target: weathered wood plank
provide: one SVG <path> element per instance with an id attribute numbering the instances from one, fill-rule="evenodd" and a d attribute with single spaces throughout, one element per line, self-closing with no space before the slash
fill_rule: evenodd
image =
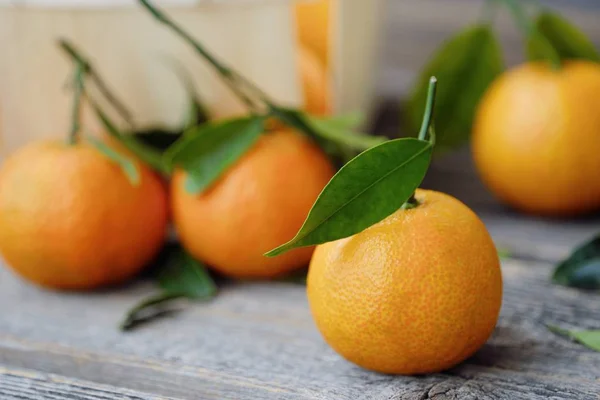
<path id="1" fill-rule="evenodd" d="M 302 286 L 274 283 L 230 284 L 214 302 L 204 305 L 196 305 L 183 312 L 128 334 L 117 332 L 116 325 L 124 309 L 151 289 L 143 284 L 90 295 L 46 292 L 18 282 L 5 272 L 0 272 L 0 363 L 12 368 L 33 369 L 86 381 L 182 399 L 207 398 L 238 399 L 248 398 L 301 399 L 506 398 L 597 399 L 600 392 L 600 355 L 552 334 L 545 329 L 545 323 L 591 327 L 600 327 L 600 298 L 593 294 L 551 286 L 548 282 L 549 264 L 509 260 L 502 265 L 505 278 L 505 300 L 498 328 L 489 343 L 468 362 L 446 373 L 425 377 L 391 377 L 367 372 L 344 361 L 323 342 L 312 322 Z"/>
<path id="2" fill-rule="evenodd" d="M 0 399 L 5 400 L 106 400 L 112 399 L 127 400 L 167 400 L 172 398 L 155 396 L 151 394 L 78 380 L 73 379 L 53 374 L 46 374 L 33 371 L 8 368 L 0 365 Z"/>

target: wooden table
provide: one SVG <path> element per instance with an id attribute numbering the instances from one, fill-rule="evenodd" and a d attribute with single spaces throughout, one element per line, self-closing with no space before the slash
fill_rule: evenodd
<path id="1" fill-rule="evenodd" d="M 465 173 L 464 154 L 438 161 L 425 184 L 456 195 L 478 211 L 488 226 L 499 247 L 512 253 L 502 263 L 505 284 L 504 303 L 496 331 L 486 345 L 468 361 L 444 373 L 419 377 L 386 376 L 363 370 L 343 360 L 326 345 L 315 328 L 309 312 L 303 286 L 285 283 L 244 283 L 227 285 L 212 303 L 193 305 L 180 312 L 128 333 L 120 333 L 116 327 L 126 309 L 153 290 L 149 283 L 139 282 L 130 286 L 92 294 L 64 294 L 44 291 L 21 282 L 3 268 L 0 273 L 0 399 L 86 399 L 350 399 L 600 399 L 600 354 L 551 333 L 544 326 L 548 323 L 586 328 L 600 328 L 600 295 L 550 285 L 549 276 L 555 262 L 569 253 L 573 245 L 600 231 L 600 220 L 591 218 L 574 221 L 550 221 L 523 217 L 503 208 L 492 199 L 470 171 Z"/>

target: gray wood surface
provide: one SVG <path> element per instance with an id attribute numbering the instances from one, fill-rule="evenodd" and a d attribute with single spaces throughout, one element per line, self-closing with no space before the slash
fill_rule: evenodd
<path id="1" fill-rule="evenodd" d="M 600 327 L 600 297 L 596 294 L 553 286 L 548 280 L 553 264 L 547 260 L 538 261 L 526 247 L 517 249 L 522 258 L 504 260 L 505 297 L 500 319 L 493 337 L 473 358 L 448 372 L 424 377 L 392 377 L 365 371 L 344 361 L 325 344 L 312 323 L 303 287 L 284 283 L 249 283 L 227 284 L 219 297 L 209 304 L 188 305 L 180 312 L 130 333 L 120 333 L 116 328 L 125 308 L 151 292 L 153 288 L 145 282 L 94 294 L 66 294 L 45 291 L 22 283 L 5 270 L 0 271 L 0 398 L 30 399 L 139 399 L 169 398 L 184 399 L 576 399 L 600 399 L 600 354 L 552 334 L 544 327 L 547 323 L 588 328 Z M 557 223 L 554 230 L 561 232 L 561 224 Z M 497 229 L 501 238 L 505 230 Z"/>
<path id="2" fill-rule="evenodd" d="M 471 359 L 448 372 L 422 377 L 392 377 L 365 371 L 344 361 L 325 344 L 313 324 L 302 286 L 283 283 L 242 283 L 226 285 L 215 300 L 207 304 L 184 304 L 181 311 L 129 333 L 120 333 L 116 327 L 126 309 L 153 291 L 153 287 L 146 282 L 89 294 L 69 294 L 46 291 L 23 283 L 4 268 L 0 268 L 0 399 L 198 399 L 439 399 L 600 399 L 600 354 L 547 332 L 545 324 L 600 329 L 600 295 L 551 285 L 548 280 L 554 264 L 569 253 L 573 246 L 600 231 L 600 221 L 597 216 L 573 220 L 549 220 L 519 215 L 497 203 L 479 182 L 463 153 L 437 159 L 424 185 L 451 193 L 478 211 L 499 246 L 511 256 L 502 263 L 505 284 L 503 309 L 496 331 L 488 343 Z"/>
<path id="3" fill-rule="evenodd" d="M 550 333 L 544 324 L 600 329 L 600 295 L 551 285 L 549 278 L 554 264 L 569 253 L 575 245 L 600 231 L 599 216 L 570 220 L 551 220 L 519 215 L 498 203 L 480 183 L 469 160 L 467 148 L 456 153 L 437 157 L 424 185 L 453 194 L 478 211 L 499 247 L 511 255 L 502 262 L 505 285 L 503 306 L 498 326 L 489 342 L 468 361 L 447 372 L 421 377 L 392 377 L 365 371 L 343 360 L 325 344 L 314 326 L 308 309 L 304 286 L 284 283 L 228 283 L 215 300 L 207 304 L 182 304 L 182 310 L 129 333 L 119 333 L 117 326 L 126 309 L 155 290 L 148 282 L 137 282 L 127 286 L 94 293 L 60 293 L 42 290 L 21 282 L 5 268 L 0 268 L 0 399 L 207 399 L 386 399 L 600 399 L 600 354 Z"/>

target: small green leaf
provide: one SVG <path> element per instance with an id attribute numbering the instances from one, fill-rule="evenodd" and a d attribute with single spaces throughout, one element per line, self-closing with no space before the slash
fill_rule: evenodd
<path id="1" fill-rule="evenodd" d="M 560 57 L 553 45 L 545 36 L 536 30 L 532 30 L 527 39 L 526 48 L 527 59 L 531 61 L 548 61 L 556 68 L 560 68 Z"/>
<path id="2" fill-rule="evenodd" d="M 489 85 L 504 69 L 501 48 L 491 28 L 487 25 L 476 25 L 463 30 L 444 43 L 437 51 L 422 71 L 405 106 L 408 132 L 419 132 L 430 76 L 436 76 L 440 82 L 435 108 L 436 128 L 439 133 L 436 148 L 450 148 L 466 143 L 470 136 L 474 115 L 479 101 Z"/>
<path id="3" fill-rule="evenodd" d="M 299 110 L 287 109 L 278 109 L 277 117 L 283 115 L 282 122 L 286 123 L 312 137 L 318 141 L 326 141 L 350 148 L 353 150 L 362 151 L 385 142 L 387 138 L 357 132 L 351 129 L 362 121 L 362 117 L 358 114 L 354 114 L 346 116 L 338 116 L 325 118 L 312 116 Z"/>
<path id="4" fill-rule="evenodd" d="M 318 135 L 325 139 L 348 147 L 354 150 L 362 151 L 383 143 L 389 138 L 359 133 L 351 130 L 345 127 L 342 120 L 336 119 L 319 118 L 310 116 L 305 114 L 304 117 L 307 125 L 311 126 Z"/>
<path id="5" fill-rule="evenodd" d="M 368 135 L 353 131 L 353 128 L 363 123 L 363 117 L 359 114 L 354 114 L 324 118 L 313 117 L 299 110 L 277 107 L 270 111 L 274 116 L 287 125 L 305 134 L 315 141 L 328 156 L 340 167 L 353 158 L 361 151 L 384 142 L 387 138 Z"/>
<path id="6" fill-rule="evenodd" d="M 600 289 L 600 234 L 577 249 L 566 259 L 559 264 L 555 270 L 552 279 L 557 284 L 585 289 Z"/>
<path id="7" fill-rule="evenodd" d="M 129 311 L 120 326 L 121 330 L 129 330 L 142 323 L 160 316 L 173 301 L 182 299 L 201 300 L 209 300 L 217 294 L 217 287 L 204 265 L 192 257 L 178 244 L 173 243 L 166 246 L 157 258 L 157 265 L 153 266 L 157 271 L 157 279 L 162 292 L 154 295 L 140 302 Z"/>
<path id="8" fill-rule="evenodd" d="M 577 27 L 557 13 L 547 11 L 539 14 L 535 21 L 535 28 L 550 44 L 558 54 L 561 60 L 574 59 L 581 59 L 600 62 L 600 55 L 591 40 Z"/>
<path id="9" fill-rule="evenodd" d="M 163 268 L 158 272 L 158 282 L 160 287 L 165 291 L 169 293 L 175 293 L 191 299 L 202 299 L 214 297 L 217 291 L 217 287 L 203 264 L 196 260 L 182 248 L 178 245 L 172 243 L 167 260 Z"/>
<path id="10" fill-rule="evenodd" d="M 318 133 L 308 124 L 304 117 L 305 113 L 299 110 L 281 107 L 276 107 L 271 109 L 271 113 L 282 122 L 290 127 L 294 128 L 297 130 L 306 134 L 314 139 L 319 139 Z"/>
<path id="11" fill-rule="evenodd" d="M 570 330 L 551 325 L 547 325 L 547 328 L 554 333 L 563 336 L 567 337 L 593 350 L 600 352 L 600 330 Z"/>
<path id="12" fill-rule="evenodd" d="M 165 154 L 165 163 L 183 168 L 188 174 L 185 186 L 188 192 L 194 194 L 199 193 L 206 189 L 242 156 L 250 149 L 264 131 L 264 117 L 248 117 L 246 118 L 234 119 L 223 122 L 206 124 L 193 128 L 185 133 L 183 138 L 172 146 Z"/>
<path id="13" fill-rule="evenodd" d="M 91 144 L 99 151 L 108 158 L 119 165 L 132 185 L 137 186 L 140 184 L 140 174 L 134 162 L 128 157 L 120 153 L 106 144 L 104 142 L 93 137 L 88 137 L 87 140 Z"/>
<path id="14" fill-rule="evenodd" d="M 281 254 L 294 248 L 319 244 L 347 237 L 357 233 L 382 220 L 396 211 L 408 200 L 423 180 L 431 160 L 432 144 L 428 142 L 410 138 L 387 141 L 362 153 L 347 164 L 333 177 L 317 199 L 301 229 L 292 240 L 266 254 L 270 257 Z"/>
<path id="15" fill-rule="evenodd" d="M 363 113 L 356 112 L 340 115 L 330 116 L 325 118 L 329 123 L 341 129 L 347 129 L 351 130 L 359 128 L 365 124 L 365 117 Z"/>
<path id="16" fill-rule="evenodd" d="M 124 134 L 112 123 L 108 117 L 96 103 L 90 101 L 91 105 L 104 127 L 110 135 L 118 141 L 145 163 L 152 167 L 156 171 L 166 175 L 170 174 L 170 169 L 163 162 L 161 153 L 149 146 L 138 140 L 135 136 Z"/>
<path id="17" fill-rule="evenodd" d="M 162 153 L 175 143 L 179 139 L 180 139 L 183 133 L 182 131 L 173 131 L 161 128 L 151 128 L 145 130 L 137 131 L 132 134 L 137 140 L 159 152 Z"/>
<path id="18" fill-rule="evenodd" d="M 512 251 L 510 250 L 511 249 L 498 247 L 497 249 L 498 257 L 501 259 L 508 259 L 512 257 Z"/>

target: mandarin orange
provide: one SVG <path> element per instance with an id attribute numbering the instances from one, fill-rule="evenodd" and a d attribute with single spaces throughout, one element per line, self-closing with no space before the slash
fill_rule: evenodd
<path id="1" fill-rule="evenodd" d="M 600 64 L 584 61 L 572 61 L 564 64 L 560 70 L 554 70 L 545 63 L 529 63 L 507 72 L 493 83 L 480 103 L 474 126 L 472 149 L 476 166 L 482 179 L 496 196 L 513 207 L 529 213 L 554 216 L 578 215 L 600 209 L 600 180 L 596 175 L 600 167 Z"/>
<path id="2" fill-rule="evenodd" d="M 419 204 L 416 208 L 398 211 L 379 223 L 354 236 L 318 246 L 310 263 L 307 290 L 311 310 L 317 326 L 328 343 L 345 358 L 365 368 L 383 373 L 412 375 L 438 372 L 456 365 L 471 355 L 485 343 L 495 327 L 501 306 L 502 292 L 502 280 L 497 251 L 483 223 L 469 208 L 455 198 L 438 192 L 419 190 L 414 194 Z"/>
<path id="3" fill-rule="evenodd" d="M 122 282 L 136 274 L 152 259 L 162 246 L 167 226 L 167 206 L 166 193 L 160 179 L 146 167 L 136 162 L 141 180 L 135 187 L 118 165 L 87 143 L 69 145 L 58 142 L 42 142 L 28 145 L 7 159 L 0 171 L 0 252 L 9 266 L 21 276 L 41 286 L 62 289 L 87 289 Z"/>
<path id="4" fill-rule="evenodd" d="M 190 253 L 221 273 L 234 278 L 273 278 L 308 264 L 314 248 L 297 249 L 277 258 L 267 258 L 263 256 L 265 252 L 292 238 L 302 224 L 318 195 L 334 174 L 334 168 L 324 153 L 309 138 L 291 131 L 281 130 L 264 134 L 248 152 L 218 180 L 203 193 L 195 195 L 187 193 L 185 189 L 186 172 L 177 169 L 172 179 L 171 192 L 172 215 L 181 241 Z"/>

